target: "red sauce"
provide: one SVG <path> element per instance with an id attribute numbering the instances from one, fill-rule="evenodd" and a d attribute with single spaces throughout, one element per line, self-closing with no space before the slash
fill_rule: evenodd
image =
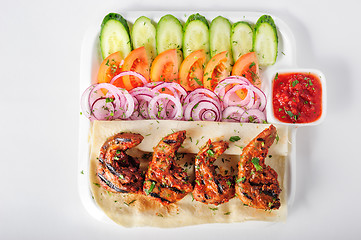
<path id="1" fill-rule="evenodd" d="M 322 113 L 322 88 L 320 80 L 316 75 L 309 73 L 283 73 L 281 74 L 276 74 L 273 83 L 273 111 L 275 116 L 279 121 L 287 123 L 308 123 L 313 122 L 319 119 Z"/>

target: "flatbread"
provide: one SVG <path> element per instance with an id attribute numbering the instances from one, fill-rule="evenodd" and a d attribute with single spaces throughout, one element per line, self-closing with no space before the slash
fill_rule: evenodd
<path id="1" fill-rule="evenodd" d="M 230 142 L 230 148 L 214 163 L 219 166 L 219 172 L 237 175 L 237 163 L 244 147 L 270 124 L 263 124 L 200 122 L 174 121 L 166 120 L 159 121 L 153 120 L 140 120 L 136 121 L 94 121 L 91 128 L 90 137 L 90 174 L 91 190 L 95 201 L 105 214 L 115 222 L 125 227 L 148 226 L 167 228 L 209 223 L 222 223 L 239 222 L 251 220 L 269 221 L 276 222 L 286 220 L 287 212 L 287 180 L 285 179 L 287 166 L 287 158 L 289 146 L 288 127 L 283 125 L 276 125 L 278 137 L 274 144 L 270 148 L 266 163 L 276 170 L 282 191 L 280 195 L 281 207 L 277 210 L 268 211 L 256 209 L 246 206 L 236 197 L 225 203 L 218 206 L 205 204 L 195 201 L 190 194 L 177 203 L 164 206 L 157 201 L 144 195 L 134 194 L 111 193 L 100 187 L 96 174 L 97 163 L 100 149 L 108 137 L 120 132 L 131 132 L 143 134 L 144 138 L 142 143 L 127 152 L 130 155 L 137 157 L 141 161 L 141 170 L 146 170 L 151 157 L 152 150 L 164 136 L 176 131 L 187 130 L 187 137 L 179 151 L 177 163 L 184 168 L 190 176 L 191 180 L 194 179 L 194 156 L 208 139 L 229 141 L 231 136 L 240 136 L 240 141 Z"/>

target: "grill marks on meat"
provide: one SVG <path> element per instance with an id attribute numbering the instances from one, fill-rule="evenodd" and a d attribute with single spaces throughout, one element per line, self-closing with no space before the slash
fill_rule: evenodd
<path id="1" fill-rule="evenodd" d="M 180 131 L 169 135 L 162 139 L 154 149 L 153 157 L 145 176 L 145 179 L 143 189 L 144 194 L 148 195 L 158 200 L 165 205 L 176 202 L 180 200 L 192 191 L 192 185 L 189 181 L 189 177 L 176 162 L 176 152 L 186 138 L 186 131 Z"/>
<path id="2" fill-rule="evenodd" d="M 263 131 L 244 148 L 238 166 L 238 179 L 236 182 L 236 193 L 243 203 L 254 208 L 268 210 L 280 208 L 280 202 L 279 195 L 281 191 L 278 180 L 277 181 L 278 175 L 275 170 L 268 166 L 266 166 L 264 162 L 268 152 L 268 150 L 273 143 L 277 135 L 276 128 L 272 125 Z"/>
<path id="3" fill-rule="evenodd" d="M 153 156 L 144 178 L 140 168 L 140 161 L 126 154 L 126 150 L 135 147 L 143 141 L 143 135 L 130 133 L 119 133 L 107 139 L 100 150 L 97 169 L 97 175 L 101 186 L 108 191 L 122 193 L 140 193 L 150 196 L 165 205 L 177 202 L 191 192 L 195 200 L 207 204 L 218 205 L 229 201 L 236 194 L 244 204 L 254 208 L 268 210 L 280 208 L 280 201 L 279 196 L 281 191 L 276 171 L 269 166 L 265 165 L 265 160 L 268 150 L 273 143 L 277 135 L 276 128 L 272 125 L 252 140 L 243 150 L 238 166 L 238 174 L 236 182 L 231 175 L 216 174 L 214 162 L 228 147 L 228 143 L 224 141 L 213 142 L 209 140 L 206 145 L 195 157 L 195 177 L 194 190 L 188 175 L 176 162 L 176 153 L 186 138 L 186 131 L 180 131 L 169 135 L 162 139 L 154 149 Z"/>
<path id="4" fill-rule="evenodd" d="M 140 163 L 137 159 L 130 156 L 125 153 L 126 150 L 136 146 L 143 140 L 143 136 L 139 134 L 129 133 L 119 133 L 107 139 L 100 150 L 99 160 L 97 170 L 97 175 L 101 186 L 108 191 L 112 192 L 129 193 L 136 193 L 141 191 L 144 178 L 139 168 Z"/>
<path id="5" fill-rule="evenodd" d="M 195 173 L 196 177 L 195 182 L 195 186 L 193 191 L 193 195 L 194 199 L 203 203 L 207 204 L 211 204 L 218 205 L 229 201 L 235 194 L 234 181 L 233 177 L 229 175 L 225 176 L 216 173 L 215 168 L 216 168 L 213 164 L 216 160 L 228 147 L 228 143 L 224 141 L 211 142 L 211 140 L 209 140 L 206 145 L 197 155 L 195 158 Z"/>

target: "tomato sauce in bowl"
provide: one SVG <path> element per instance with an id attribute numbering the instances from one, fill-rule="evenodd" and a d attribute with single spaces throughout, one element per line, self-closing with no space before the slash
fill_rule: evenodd
<path id="1" fill-rule="evenodd" d="M 276 74 L 273 79 L 272 88 L 272 95 L 273 115 L 280 122 L 297 124 L 312 123 L 318 121 L 321 117 L 323 113 L 323 92 L 321 80 L 316 74 L 309 72 L 285 72 Z"/>

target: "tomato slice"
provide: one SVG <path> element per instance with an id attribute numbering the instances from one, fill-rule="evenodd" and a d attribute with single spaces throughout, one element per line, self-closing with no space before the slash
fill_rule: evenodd
<path id="1" fill-rule="evenodd" d="M 139 73 L 144 76 L 147 81 L 149 82 L 149 64 L 147 54 L 144 46 L 139 48 L 132 50 L 125 59 L 122 68 L 122 72 L 127 71 L 133 71 Z M 124 84 L 124 88 L 129 91 L 130 90 L 136 87 L 142 86 L 144 84 L 141 80 L 134 76 L 123 76 L 115 81 L 113 84 L 117 86 L 121 85 L 122 83 Z"/>
<path id="2" fill-rule="evenodd" d="M 212 58 L 208 63 L 204 71 L 203 80 L 203 84 L 205 88 L 212 90 L 215 88 L 219 81 L 229 76 L 230 72 L 228 69 L 230 68 L 228 59 L 229 55 L 228 51 L 224 51 L 224 52 L 219 53 L 212 57 Z"/>
<path id="3" fill-rule="evenodd" d="M 121 67 L 120 65 L 123 59 L 121 53 L 119 52 L 115 52 L 104 59 L 99 68 L 97 78 L 97 82 L 100 83 L 109 83 L 114 76 L 118 75 L 121 71 Z"/>
<path id="4" fill-rule="evenodd" d="M 256 53 L 254 52 L 249 52 L 249 53 L 242 55 L 236 62 L 233 67 L 232 71 L 232 75 L 237 76 L 242 76 L 246 78 L 253 84 L 259 88 L 261 88 L 261 81 L 259 73 L 259 65 Z"/>
<path id="5" fill-rule="evenodd" d="M 205 64 L 206 56 L 204 50 L 197 50 L 199 51 L 195 51 L 186 57 L 182 63 L 180 67 L 179 74 L 179 82 L 187 91 L 191 91 L 195 89 L 203 86 L 202 80 L 203 78 L 203 65 Z"/>
<path id="6" fill-rule="evenodd" d="M 159 54 L 154 60 L 152 64 L 150 76 L 151 81 L 177 82 L 178 82 L 178 61 L 177 50 L 175 49 L 169 49 Z"/>

